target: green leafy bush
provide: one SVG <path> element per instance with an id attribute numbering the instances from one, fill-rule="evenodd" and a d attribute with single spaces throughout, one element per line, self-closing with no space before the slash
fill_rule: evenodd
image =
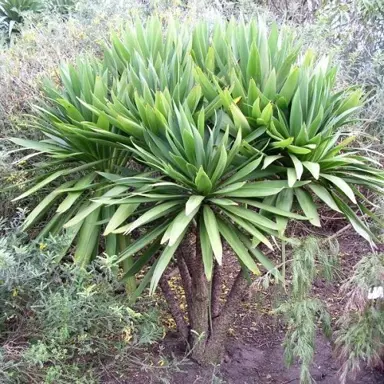
<path id="1" fill-rule="evenodd" d="M 76 1 L 74 0 L 0 0 L 0 32 L 4 32 L 10 40 L 13 32 L 20 32 L 20 27 L 24 20 L 24 17 L 28 14 L 32 14 L 44 12 L 52 12 L 62 14 L 68 14 L 70 10 L 74 9 Z"/>
<path id="2" fill-rule="evenodd" d="M 101 372 L 91 361 L 118 362 L 134 354 L 137 347 L 150 344 L 162 337 L 162 329 L 158 322 L 158 316 L 154 308 L 145 308 L 143 314 L 127 306 L 127 299 L 123 288 L 105 262 L 98 261 L 87 270 L 67 263 L 59 265 L 55 262 L 58 253 L 67 246 L 68 238 L 47 238 L 44 243 L 28 243 L 25 235 L 20 232 L 20 225 L 23 218 L 23 211 L 10 222 L 2 222 L 0 228 L 2 236 L 0 242 L 0 379 L 2 383 L 26 383 L 32 380 L 47 383 L 65 383 L 69 382 L 96 383 Z M 20 344 L 16 340 L 23 340 Z"/>
<path id="3" fill-rule="evenodd" d="M 109 188 L 96 171 L 100 172 L 125 166 L 130 156 L 121 146 L 130 142 L 120 130 L 109 124 L 108 120 L 100 118 L 79 102 L 78 97 L 82 97 L 82 102 L 92 103 L 92 100 L 103 100 L 108 94 L 108 73 L 103 70 L 101 64 L 96 61 L 79 63 L 78 72 L 71 66 L 63 68 L 61 74 L 65 88 L 59 92 L 53 87 L 47 85 L 46 94 L 55 104 L 45 108 L 39 107 L 40 115 L 35 125 L 51 139 L 41 142 L 35 148 L 42 152 L 49 154 L 52 160 L 40 165 L 47 170 L 42 180 L 31 189 L 18 198 L 23 198 L 59 178 L 66 178 L 66 182 L 47 195 L 30 214 L 24 224 L 23 230 L 31 227 L 48 209 L 56 204 L 56 212 L 38 238 L 42 239 L 49 233 L 58 234 L 69 219 L 73 227 L 69 233 L 73 240 L 78 235 L 76 257 L 79 264 L 85 265 L 98 254 L 99 236 L 100 226 L 94 223 L 109 219 L 114 212 L 109 208 L 102 208 L 101 204 L 88 202 L 91 195 L 103 195 L 112 196 L 125 190 L 120 188 Z M 111 257 L 119 252 L 116 236 L 111 236 L 106 239 L 106 251 Z M 33 147 L 36 143 L 23 139 L 13 139 L 15 143 Z M 87 121 L 87 125 L 79 123 L 77 129 L 72 123 L 77 121 Z M 63 194 L 65 198 L 58 207 L 56 203 Z"/>
<path id="4" fill-rule="evenodd" d="M 54 170 L 38 180 L 19 199 L 48 187 L 47 197 L 26 218 L 26 227 L 42 220 L 47 212 L 57 211 L 40 234 L 41 239 L 52 231 L 59 232 L 63 227 L 72 228 L 71 242 L 78 235 L 75 261 L 84 266 L 96 255 L 100 228 L 113 244 L 109 255 L 118 254 L 117 263 L 125 263 L 125 278 L 132 278 L 143 269 L 147 272 L 135 295 L 139 294 L 149 282 L 152 293 L 160 282 L 182 335 L 192 344 L 192 357 L 203 363 L 219 361 L 223 352 L 225 332 L 244 296 L 251 273 L 272 272 L 279 281 L 284 279 L 261 245 L 273 248 L 273 241 L 292 241 L 284 235 L 289 220 L 306 220 L 316 226 L 321 225 L 317 209 L 323 203 L 347 218 L 358 233 L 373 244 L 375 237 L 357 213 L 373 216 L 370 203 L 360 189 L 383 192 L 384 176 L 362 152 L 348 146 L 352 140 L 346 127 L 363 102 L 362 93 L 359 89 L 334 90 L 336 71 L 325 57 L 318 61 L 310 51 L 301 56 L 293 35 L 274 26 L 269 31 L 262 21 L 217 23 L 210 29 L 207 23 L 197 24 L 191 35 L 187 29 L 171 21 L 164 34 L 159 19 L 152 19 L 145 25 L 129 26 L 121 37 L 114 35 L 102 62 L 79 64 L 77 68 L 69 67 L 62 72 L 63 88 L 50 86 L 46 90 L 51 105 L 41 108 L 35 126 L 47 136 L 43 141 L 12 140 L 35 152 L 26 157 L 45 154 L 47 161 L 39 165 Z M 230 246 L 241 267 L 225 305 L 217 305 L 221 293 L 215 282 L 219 280 L 223 256 L 223 241 Z M 165 273 L 175 254 L 188 302 L 188 327 L 170 292 Z M 118 248 L 115 234 L 124 239 L 130 234 L 130 243 Z"/>

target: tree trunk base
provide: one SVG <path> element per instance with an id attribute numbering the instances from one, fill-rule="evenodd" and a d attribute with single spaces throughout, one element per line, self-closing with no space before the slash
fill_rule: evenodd
<path id="1" fill-rule="evenodd" d="M 225 342 L 227 338 L 227 331 L 239 310 L 248 290 L 248 283 L 242 271 L 238 272 L 225 302 L 221 305 L 220 301 L 222 293 L 221 285 L 222 279 L 221 268 L 215 264 L 213 281 L 209 282 L 205 275 L 200 242 L 196 232 L 194 242 L 190 239 L 182 244 L 178 256 L 178 264 L 187 303 L 189 325 L 185 320 L 176 298 L 171 291 L 166 276 L 160 280 L 160 286 L 167 301 L 171 312 L 176 322 L 178 330 L 189 344 L 189 357 L 202 366 L 219 365 L 223 359 L 225 351 Z M 190 252 L 191 248 L 195 252 Z"/>
<path id="2" fill-rule="evenodd" d="M 193 360 L 201 366 L 205 367 L 220 364 L 224 358 L 225 350 L 224 344 L 221 346 L 213 345 L 209 345 L 209 341 L 207 345 L 203 346 L 202 351 L 201 349 L 193 350 L 191 354 L 191 359 Z"/>

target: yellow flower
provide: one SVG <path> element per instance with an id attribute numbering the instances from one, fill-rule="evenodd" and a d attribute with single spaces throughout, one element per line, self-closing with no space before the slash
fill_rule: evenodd
<path id="1" fill-rule="evenodd" d="M 43 243 L 40 243 L 39 246 L 40 250 L 42 251 L 47 248 L 47 244 Z"/>

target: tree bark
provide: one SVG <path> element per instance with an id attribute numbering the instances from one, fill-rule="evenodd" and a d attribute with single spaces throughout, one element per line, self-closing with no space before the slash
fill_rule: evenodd
<path id="1" fill-rule="evenodd" d="M 168 276 L 163 276 L 160 280 L 159 284 L 167 303 L 172 316 L 176 322 L 176 326 L 178 331 L 182 336 L 186 340 L 188 340 L 189 333 L 189 329 L 184 319 L 183 314 L 178 305 L 177 300 L 172 292 L 170 287 L 168 283 Z"/>
<path id="2" fill-rule="evenodd" d="M 183 258 L 184 261 L 190 276 L 192 278 L 194 271 L 196 260 L 196 237 L 195 233 L 188 233 L 188 234 L 183 242 L 182 242 L 178 251 L 179 255 Z"/>
<path id="3" fill-rule="evenodd" d="M 215 264 L 211 291 L 207 280 L 205 276 L 199 239 L 197 235 L 192 239 L 190 235 L 179 248 L 177 263 L 185 293 L 188 307 L 189 327 L 186 323 L 176 300 L 165 278 L 160 280 L 160 286 L 169 305 L 171 313 L 182 336 L 188 340 L 191 358 L 202 365 L 207 365 L 220 363 L 225 350 L 225 343 L 227 336 L 227 332 L 247 293 L 248 283 L 241 270 L 237 275 L 225 303 L 220 305 L 220 297 L 222 293 L 222 275 L 220 266 Z"/>
<path id="4" fill-rule="evenodd" d="M 191 275 L 189 271 L 182 252 L 179 252 L 177 259 L 178 268 L 180 275 L 184 291 L 187 304 L 188 316 L 192 304 L 191 300 L 192 294 L 192 280 Z"/>
<path id="5" fill-rule="evenodd" d="M 214 319 L 213 318 L 212 330 L 209 337 L 204 344 L 204 352 L 197 356 L 193 356 L 198 363 L 202 365 L 219 364 L 223 357 L 225 350 L 225 342 L 227 338 L 227 331 L 234 319 L 235 315 L 239 310 L 243 300 L 246 295 L 248 282 L 244 277 L 241 270 L 235 280 L 226 302 L 221 311 L 220 315 Z"/>
<path id="6" fill-rule="evenodd" d="M 186 298 L 189 324 L 190 326 L 191 311 L 192 305 L 192 274 L 195 263 L 196 257 L 196 248 L 194 240 L 195 235 L 193 233 L 189 233 L 186 238 L 181 244 L 178 250 L 177 260 L 178 268 Z"/>
<path id="7" fill-rule="evenodd" d="M 209 297 L 209 291 L 208 282 L 205 276 L 201 252 L 200 241 L 198 236 L 196 233 L 195 256 L 192 264 L 190 265 L 189 270 L 191 273 L 191 307 L 189 312 L 190 316 L 190 327 L 191 325 L 190 335 L 191 357 L 198 362 L 202 361 L 204 356 L 206 342 L 209 332 L 209 306 L 210 302 Z"/>
<path id="8" fill-rule="evenodd" d="M 239 310 L 247 292 L 248 282 L 245 278 L 241 269 L 234 282 L 230 292 L 219 316 L 213 319 L 212 329 L 212 333 L 207 343 L 205 351 L 205 361 L 211 363 L 220 363 L 221 360 L 225 351 L 225 343 L 227 336 L 227 332 L 234 319 L 235 315 Z"/>
<path id="9" fill-rule="evenodd" d="M 211 303 L 212 311 L 211 309 L 212 318 L 216 318 L 220 313 L 220 306 L 221 306 L 220 302 L 222 291 L 222 268 L 216 261 L 215 263 L 213 273 L 212 283 L 211 294 Z"/>

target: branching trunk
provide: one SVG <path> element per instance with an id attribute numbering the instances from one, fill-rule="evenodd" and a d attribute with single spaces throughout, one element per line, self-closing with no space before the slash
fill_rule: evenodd
<path id="1" fill-rule="evenodd" d="M 191 302 L 192 294 L 192 278 L 184 258 L 184 252 L 180 251 L 178 255 L 177 260 L 178 267 L 183 287 L 184 290 L 187 303 L 187 307 L 189 316 L 190 318 L 190 310 L 192 306 L 192 300 Z"/>
<path id="2" fill-rule="evenodd" d="M 220 306 L 220 298 L 222 294 L 222 274 L 221 267 L 215 264 L 211 287 L 205 276 L 199 239 L 189 236 L 179 249 L 177 257 L 178 267 L 186 297 L 188 309 L 189 326 L 187 325 L 177 302 L 165 278 L 159 282 L 169 306 L 170 311 L 176 322 L 177 327 L 183 338 L 188 339 L 191 357 L 200 364 L 205 365 L 220 363 L 224 353 L 225 343 L 227 336 L 227 331 L 234 319 L 235 315 L 239 310 L 242 302 L 246 296 L 248 282 L 244 277 L 242 271 L 239 272 L 227 297 L 225 302 Z"/>
<path id="3" fill-rule="evenodd" d="M 199 362 L 204 358 L 205 347 L 209 332 L 209 309 L 210 302 L 208 281 L 205 276 L 200 247 L 200 242 L 196 235 L 195 250 L 195 256 L 193 262 L 189 268 L 192 280 L 191 289 L 191 299 L 190 297 L 191 307 L 189 310 L 189 317 L 191 330 L 189 339 L 192 350 L 191 354 L 192 358 Z"/>
<path id="4" fill-rule="evenodd" d="M 212 318 L 216 318 L 220 313 L 220 303 L 222 292 L 222 269 L 216 261 L 215 264 L 213 274 L 211 293 L 211 296 Z"/>
<path id="5" fill-rule="evenodd" d="M 246 297 L 248 283 L 243 274 L 241 270 L 237 276 L 232 287 L 232 288 L 222 309 L 219 316 L 213 319 L 211 338 L 208 339 L 205 351 L 205 360 L 201 363 L 220 363 L 225 350 L 225 344 L 228 329 L 234 320 L 235 314 L 239 311 L 244 298 Z"/>
<path id="6" fill-rule="evenodd" d="M 179 306 L 176 298 L 172 292 L 170 287 L 168 283 L 168 279 L 167 276 L 163 276 L 160 281 L 159 284 L 167 303 L 172 316 L 175 320 L 177 329 L 184 339 L 187 340 L 189 335 L 189 330 L 186 322 L 185 322 L 183 314 Z"/>

